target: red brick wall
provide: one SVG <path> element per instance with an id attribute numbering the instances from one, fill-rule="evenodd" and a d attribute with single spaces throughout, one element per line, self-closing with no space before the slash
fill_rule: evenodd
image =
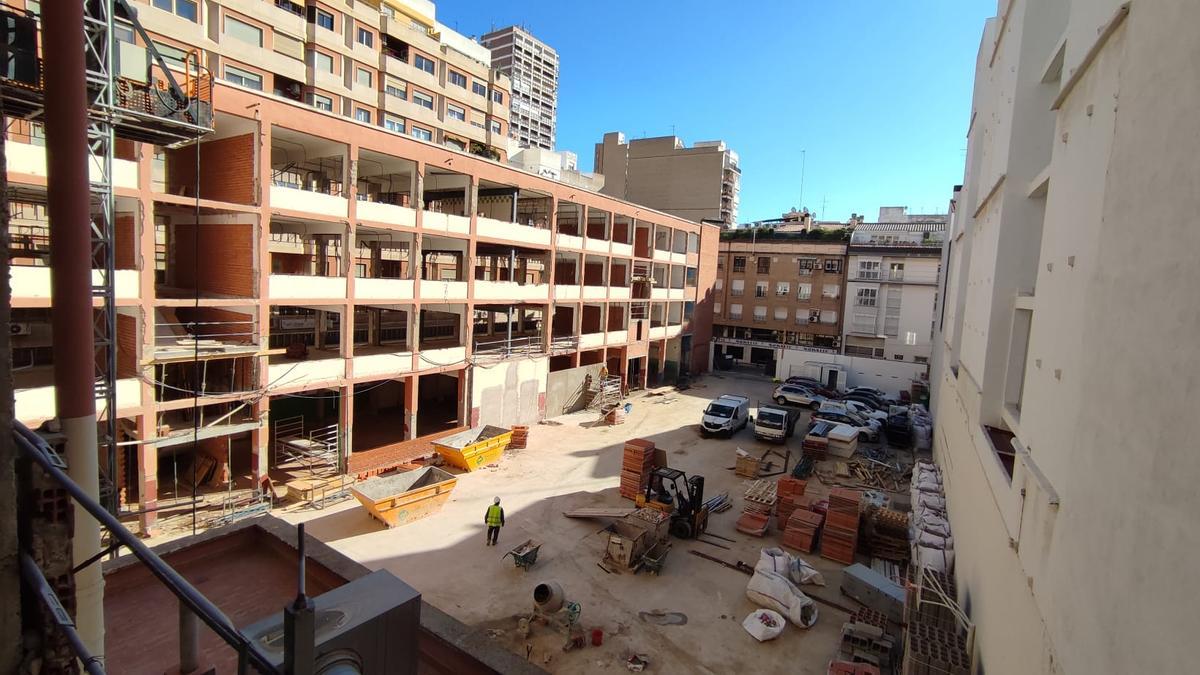
<path id="1" fill-rule="evenodd" d="M 132 270 L 137 269 L 138 243 L 136 222 L 133 214 L 117 215 L 115 222 L 115 265 L 117 269 Z"/>
<path id="2" fill-rule="evenodd" d="M 175 226 L 174 285 L 187 290 L 198 284 L 201 293 L 215 293 L 243 297 L 254 297 L 256 282 L 253 259 L 253 228 L 245 224 L 202 224 L 196 249 L 195 224 L 180 224 Z M 199 268 L 198 280 L 195 266 L 198 262 Z M 214 265 L 213 261 L 220 261 L 221 265 Z"/>
<path id="3" fill-rule="evenodd" d="M 255 204 L 254 133 L 202 143 L 200 154 L 200 198 L 251 205 Z M 195 197 L 195 168 L 196 156 L 194 146 L 167 151 L 167 165 L 168 191 L 173 194 Z"/>
<path id="4" fill-rule="evenodd" d="M 720 232 L 718 227 L 705 225 L 701 227 L 699 258 L 697 273 L 697 299 L 691 324 L 693 333 L 691 373 L 707 372 L 710 368 L 709 356 L 709 346 L 712 338 L 713 310 L 716 295 L 713 289 L 717 275 L 717 260 Z"/>
<path id="5" fill-rule="evenodd" d="M 137 373 L 137 365 L 140 355 L 139 343 L 137 337 L 137 320 L 133 317 L 121 313 L 117 317 L 117 377 L 134 377 Z"/>

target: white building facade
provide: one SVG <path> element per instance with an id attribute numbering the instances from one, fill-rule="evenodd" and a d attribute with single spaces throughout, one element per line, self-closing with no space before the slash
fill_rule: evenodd
<path id="1" fill-rule="evenodd" d="M 862 223 L 854 229 L 847 253 L 846 287 L 842 343 L 845 354 L 849 355 L 925 364 L 929 362 L 941 253 L 945 232 L 945 222 Z"/>
<path id="2" fill-rule="evenodd" d="M 510 135 L 523 148 L 539 148 L 553 150 L 556 144 L 557 118 L 557 99 L 559 72 L 559 58 L 556 51 L 520 26 L 511 26 L 486 34 L 481 39 L 482 44 L 491 50 L 493 65 L 512 79 L 512 91 Z"/>
<path id="3" fill-rule="evenodd" d="M 935 459 L 943 469 L 955 549 L 958 598 L 974 622 L 978 673 L 1134 673 L 1194 671 L 1195 608 L 1200 585 L 1188 564 L 1200 549 L 1197 485 L 1200 469 L 1194 430 L 1200 381 L 1199 231 L 1194 222 L 1200 202 L 1191 186 L 1199 184 L 1200 107 L 1200 2 L 1003 0 L 984 31 L 977 64 L 964 185 L 956 198 L 945 258 L 944 300 L 936 321 L 932 373 Z"/>

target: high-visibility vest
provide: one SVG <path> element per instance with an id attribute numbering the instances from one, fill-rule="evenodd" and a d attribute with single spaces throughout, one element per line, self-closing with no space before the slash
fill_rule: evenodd
<path id="1" fill-rule="evenodd" d="M 502 508 L 498 505 L 494 504 L 488 507 L 485 519 L 486 525 L 492 527 L 498 527 L 502 525 Z"/>

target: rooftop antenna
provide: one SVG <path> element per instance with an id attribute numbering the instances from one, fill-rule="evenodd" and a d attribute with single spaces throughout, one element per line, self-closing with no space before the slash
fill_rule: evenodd
<path id="1" fill-rule="evenodd" d="M 823 216 L 826 208 L 827 196 L 828 195 L 824 195 L 822 201 L 822 205 L 821 210 L 819 215 Z"/>
<path id="2" fill-rule="evenodd" d="M 800 186 L 800 208 L 804 209 L 804 202 L 803 198 L 804 190 L 805 173 L 806 163 L 806 150 L 801 150 L 802 158 L 802 172 Z"/>

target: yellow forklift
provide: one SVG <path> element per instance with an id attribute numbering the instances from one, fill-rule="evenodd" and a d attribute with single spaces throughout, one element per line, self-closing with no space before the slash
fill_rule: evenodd
<path id="1" fill-rule="evenodd" d="M 667 467 L 655 467 L 650 477 L 645 494 L 638 497 L 635 502 L 638 507 L 654 508 L 670 516 L 669 533 L 680 539 L 692 539 L 705 532 L 708 522 L 709 510 L 704 501 L 704 477 L 697 475 L 689 477 L 682 471 Z"/>

